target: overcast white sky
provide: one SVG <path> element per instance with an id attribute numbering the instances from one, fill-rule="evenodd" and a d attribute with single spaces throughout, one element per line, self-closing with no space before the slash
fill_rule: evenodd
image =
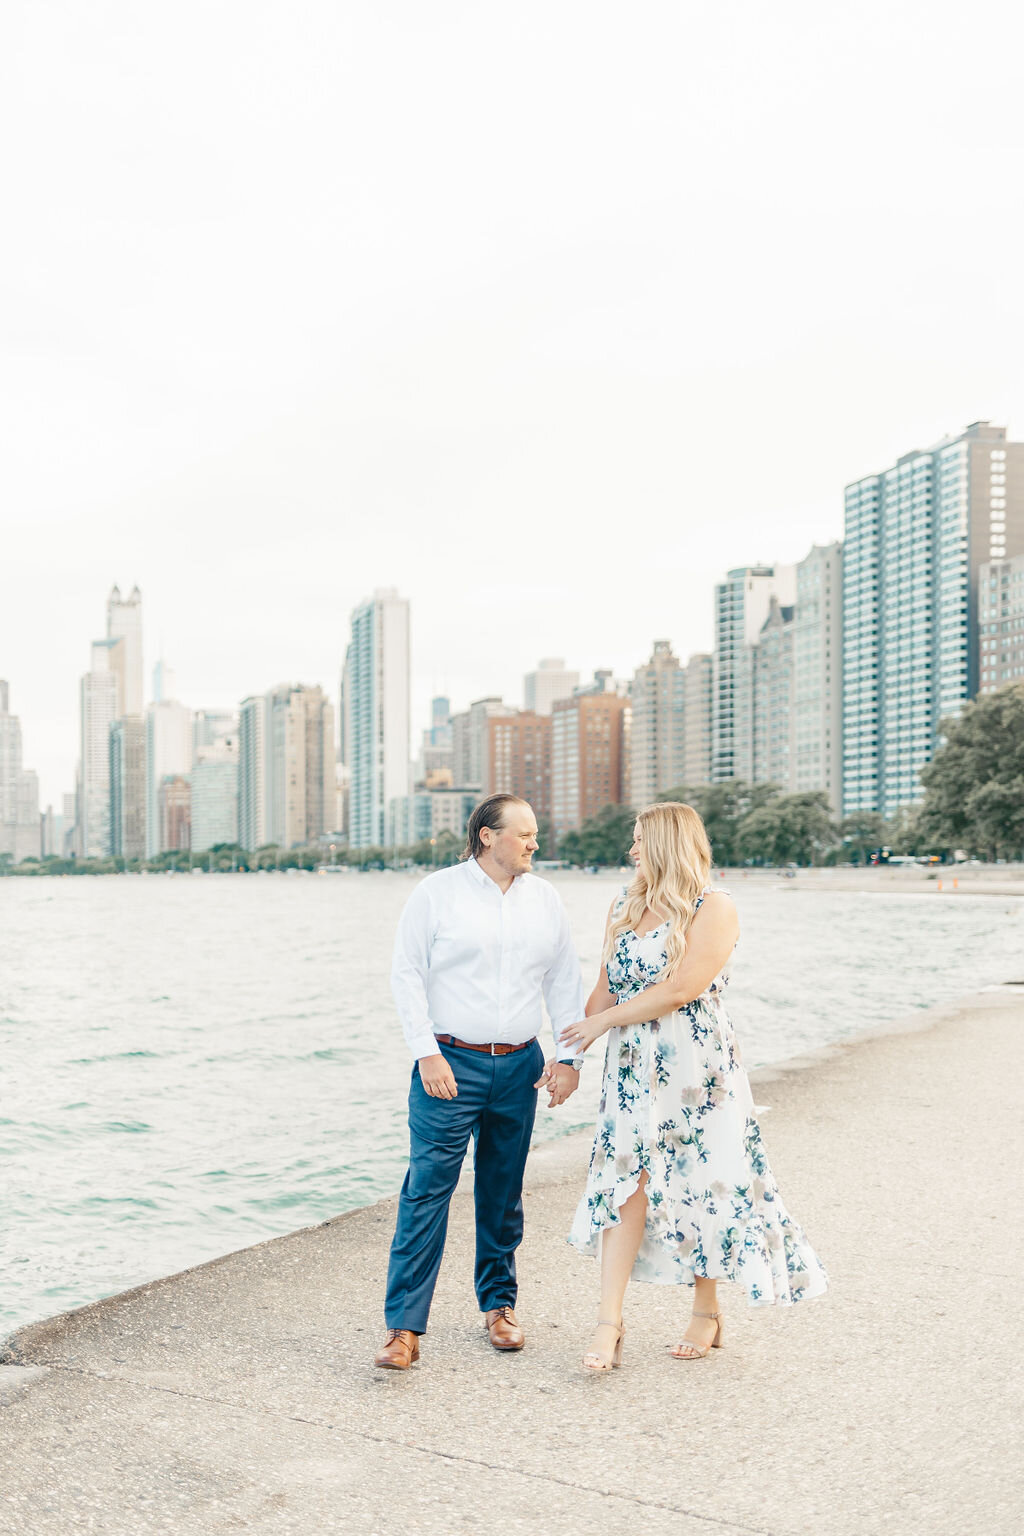
<path id="1" fill-rule="evenodd" d="M 162 645 L 190 705 L 223 706 L 287 678 L 336 687 L 351 608 L 377 585 L 395 585 L 412 600 L 415 726 L 425 723 L 430 693 L 448 690 L 457 708 L 488 691 L 519 701 L 522 674 L 544 654 L 628 674 L 664 636 L 683 654 L 710 646 L 712 585 L 730 565 L 793 558 L 840 534 L 843 484 L 985 416 L 1024 434 L 1021 249 L 1020 7 L 946 3 L 662 3 L 411 0 L 180 0 L 174 5 L 34 0 L 7 6 L 0 59 L 2 388 L 0 662 L 46 802 L 73 786 L 78 685 L 113 582 L 144 590 L 148 675 Z"/>

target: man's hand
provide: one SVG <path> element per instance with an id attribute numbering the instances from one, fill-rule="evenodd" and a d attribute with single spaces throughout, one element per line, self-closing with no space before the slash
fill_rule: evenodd
<path id="1" fill-rule="evenodd" d="M 420 1058 L 418 1063 L 421 1081 L 425 1090 L 429 1096 L 450 1100 L 456 1098 L 458 1093 L 456 1081 L 453 1071 L 443 1054 L 439 1053 Z"/>
<path id="2" fill-rule="evenodd" d="M 560 1106 L 575 1092 L 579 1082 L 580 1073 L 571 1065 L 552 1059 L 546 1062 L 541 1078 L 533 1085 L 537 1088 L 545 1087 L 550 1093 L 548 1108 Z"/>

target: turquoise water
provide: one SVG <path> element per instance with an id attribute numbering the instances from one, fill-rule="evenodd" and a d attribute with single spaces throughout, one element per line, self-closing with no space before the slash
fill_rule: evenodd
<path id="1" fill-rule="evenodd" d="M 0 1241 L 0 1332 L 371 1201 L 398 1188 L 404 1169 L 408 1062 L 388 989 L 393 926 L 416 877 L 384 873 L 361 875 L 175 876 L 0 880 L 0 1179 L 3 1219 Z M 1021 965 L 1024 902 L 996 897 L 798 892 L 767 879 L 734 884 L 743 930 L 733 969 L 732 1011 L 748 1065 L 781 1060 L 1014 975 Z M 605 912 L 621 876 L 554 875 L 569 910 L 589 985 L 596 972 Z M 592 1122 L 599 1074 L 594 1062 L 569 1107 L 539 1113 L 537 1137 L 557 1135 Z"/>

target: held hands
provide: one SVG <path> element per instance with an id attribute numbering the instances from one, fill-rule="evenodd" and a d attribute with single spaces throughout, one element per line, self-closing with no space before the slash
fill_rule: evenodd
<path id="1" fill-rule="evenodd" d="M 440 1053 L 420 1058 L 418 1063 L 421 1082 L 427 1094 L 433 1097 L 450 1100 L 456 1098 L 458 1093 L 455 1076 L 445 1057 Z"/>
<path id="2" fill-rule="evenodd" d="M 570 1065 L 552 1059 L 546 1062 L 541 1078 L 534 1084 L 535 1088 L 546 1088 L 549 1092 L 548 1108 L 563 1104 L 577 1088 L 580 1074 Z"/>

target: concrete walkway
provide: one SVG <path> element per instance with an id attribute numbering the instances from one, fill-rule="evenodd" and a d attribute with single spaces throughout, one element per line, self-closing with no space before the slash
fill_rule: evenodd
<path id="1" fill-rule="evenodd" d="M 393 1200 L 20 1331 L 8 1343 L 0 1373 L 0 1531 L 25 1536 L 321 1532 L 559 1536 L 581 1531 L 682 1536 L 761 1532 L 776 1535 L 1016 1536 L 1023 1526 L 1020 1440 L 1024 1354 L 1019 1317 L 1022 1211 L 1024 990 L 1006 987 L 914 1021 L 914 1029 L 834 1049 L 808 1069 L 759 1078 L 766 1143 L 786 1200 L 831 1269 L 830 1296 L 784 1312 L 748 1310 L 738 1291 L 725 1287 L 726 1348 L 699 1363 L 676 1363 L 663 1346 L 679 1337 L 690 1292 L 636 1286 L 628 1297 L 624 1368 L 606 1377 L 584 1377 L 577 1365 L 595 1309 L 597 1269 L 564 1244 L 590 1145 L 578 1137 L 539 1149 L 529 1165 L 519 1313 L 529 1335 L 523 1354 L 500 1356 L 487 1346 L 472 1297 L 471 1203 L 463 1192 L 455 1199 L 448 1251 L 422 1363 L 405 1376 L 373 1370 Z"/>

